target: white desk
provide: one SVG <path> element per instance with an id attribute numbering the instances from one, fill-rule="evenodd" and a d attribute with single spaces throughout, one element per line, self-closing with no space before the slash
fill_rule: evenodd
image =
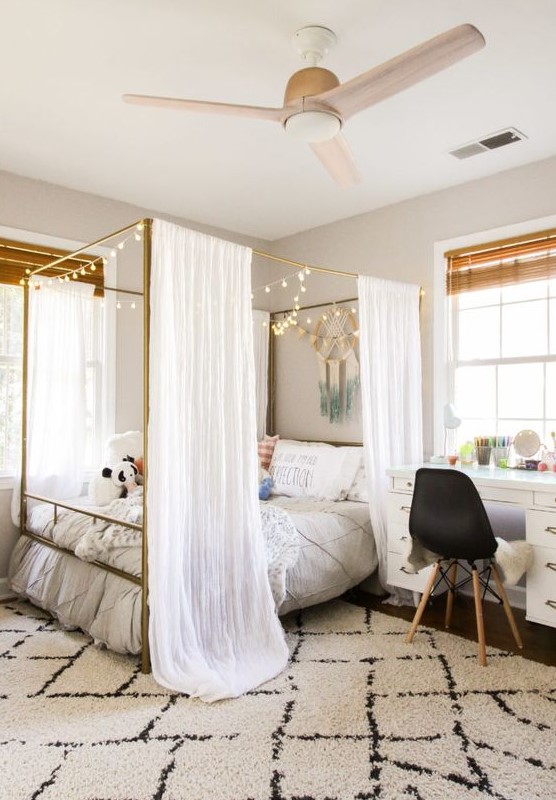
<path id="1" fill-rule="evenodd" d="M 534 562 L 526 577 L 526 619 L 556 628 L 556 473 L 482 467 L 460 469 L 474 481 L 482 500 L 524 508 L 526 521 L 526 539 L 534 548 Z M 408 574 L 401 570 L 406 550 L 405 544 L 409 536 L 408 523 L 416 469 L 420 466 L 451 469 L 447 465 L 424 464 L 391 468 L 387 472 L 389 483 L 388 512 L 388 580 L 390 584 L 409 589 L 415 592 L 423 592 L 431 567 L 414 575 Z"/>

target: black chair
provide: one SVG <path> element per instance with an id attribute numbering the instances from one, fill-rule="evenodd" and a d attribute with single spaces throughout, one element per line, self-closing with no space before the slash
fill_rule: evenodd
<path id="1" fill-rule="evenodd" d="M 412 539 L 438 556 L 405 641 L 411 643 L 431 595 L 443 581 L 448 585 L 445 624 L 448 629 L 451 621 L 455 591 L 471 581 L 473 585 L 478 639 L 478 652 L 480 664 L 486 666 L 486 648 L 482 604 L 487 591 L 493 595 L 504 607 L 509 624 L 518 647 L 523 646 L 507 596 L 494 559 L 497 545 L 485 508 L 476 487 L 466 474 L 457 470 L 440 468 L 421 468 L 416 471 L 414 491 L 409 520 L 409 529 Z M 490 585 L 491 574 L 494 578 L 497 592 Z M 478 568 L 476 561 L 483 562 Z"/>

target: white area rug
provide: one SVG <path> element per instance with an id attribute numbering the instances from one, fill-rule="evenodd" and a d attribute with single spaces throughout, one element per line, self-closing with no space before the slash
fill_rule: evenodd
<path id="1" fill-rule="evenodd" d="M 404 621 L 338 601 L 286 619 L 292 651 L 290 668 L 272 682 L 242 698 L 210 705 L 165 690 L 140 673 L 136 659 L 97 649 L 84 634 L 61 632 L 43 613 L 20 601 L 0 607 L 0 799 L 8 800 L 266 800 L 384 799 L 453 800 L 490 797 L 502 800 L 546 800 L 556 795 L 556 669 L 490 648 L 488 668 L 478 667 L 475 644 L 443 632 L 422 628 L 411 646 L 402 641 L 408 626 Z"/>

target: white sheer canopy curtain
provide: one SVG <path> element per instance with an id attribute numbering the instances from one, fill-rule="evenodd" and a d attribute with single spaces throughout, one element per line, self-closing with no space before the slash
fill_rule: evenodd
<path id="1" fill-rule="evenodd" d="M 30 291 L 29 300 L 28 344 L 27 491 L 61 500 L 82 494 L 85 466 L 86 412 L 86 351 L 85 342 L 86 306 L 94 291 L 94 285 L 74 282 L 68 285 L 55 282 L 51 285 L 43 283 L 40 289 Z M 12 501 L 12 517 L 15 524 L 19 524 L 19 488 L 14 490 Z"/>
<path id="2" fill-rule="evenodd" d="M 149 468 L 147 488 L 151 659 L 154 677 L 161 684 L 209 702 L 239 695 L 272 678 L 287 665 L 288 653 L 284 634 L 276 613 L 267 576 L 258 500 L 258 470 L 256 440 L 255 388 L 251 303 L 251 250 L 155 219 L 153 227 L 153 259 L 151 281 Z"/>
<path id="3" fill-rule="evenodd" d="M 423 457 L 422 427 L 421 356 L 419 318 L 419 286 L 363 276 L 358 278 L 360 329 L 360 362 L 364 450 L 370 501 L 370 515 L 379 555 L 379 575 L 382 586 L 391 593 L 390 602 L 397 604 L 410 603 L 410 593 L 387 585 L 387 549 L 386 504 L 388 483 L 385 469 L 391 466 L 420 463 Z"/>
<path id="4" fill-rule="evenodd" d="M 253 337 L 255 368 L 256 394 L 256 409 L 257 437 L 259 441 L 263 439 L 266 431 L 266 423 L 268 399 L 268 370 L 269 336 L 270 312 L 254 309 L 252 313 L 253 317 Z"/>

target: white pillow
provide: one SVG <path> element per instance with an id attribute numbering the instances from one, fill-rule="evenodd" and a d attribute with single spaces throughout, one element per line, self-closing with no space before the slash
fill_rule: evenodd
<path id="1" fill-rule="evenodd" d="M 355 476 L 353 483 L 347 495 L 347 500 L 369 503 L 368 490 L 365 467 L 363 459 L 361 455 L 361 462 Z"/>
<path id="2" fill-rule="evenodd" d="M 138 458 L 143 455 L 143 434 L 139 431 L 128 431 L 124 433 L 116 434 L 108 439 L 106 446 L 106 466 L 111 466 L 117 463 L 127 456 Z"/>
<path id="3" fill-rule="evenodd" d="M 269 470 L 273 480 L 272 494 L 293 497 L 315 497 L 320 499 L 343 500 L 353 483 L 361 456 L 358 448 L 344 447 L 336 447 L 322 443 L 307 443 L 288 440 L 279 440 L 275 447 Z"/>

